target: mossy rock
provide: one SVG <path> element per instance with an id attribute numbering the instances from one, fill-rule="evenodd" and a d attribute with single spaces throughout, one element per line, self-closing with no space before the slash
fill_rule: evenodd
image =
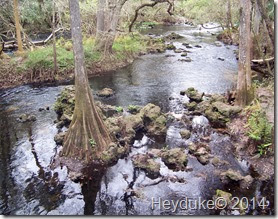
<path id="1" fill-rule="evenodd" d="M 136 131 L 140 129 L 144 128 L 144 124 L 142 118 L 140 114 L 135 114 L 137 115 L 131 115 L 124 117 L 124 123 L 126 127 L 127 131 L 128 130 L 132 129 Z"/>
<path id="2" fill-rule="evenodd" d="M 161 111 L 160 107 L 155 105 L 151 103 L 149 103 L 140 110 L 140 114 L 142 117 L 145 123 L 146 122 L 150 122 L 154 121 L 161 115 Z"/>
<path id="3" fill-rule="evenodd" d="M 56 113 L 60 116 L 61 116 L 64 114 L 68 115 L 70 118 L 73 114 L 75 103 L 75 90 L 74 86 L 66 86 L 59 95 L 54 105 L 54 109 Z"/>
<path id="4" fill-rule="evenodd" d="M 154 178 L 156 178 L 160 176 L 160 163 L 159 163 L 152 158 L 151 158 L 149 154 L 138 154 L 132 157 L 132 161 L 135 167 L 139 168 L 145 171 L 146 171 L 147 176 L 153 179 Z"/>
<path id="5" fill-rule="evenodd" d="M 179 93 L 182 95 L 187 95 L 188 99 L 189 97 L 190 102 L 194 101 L 199 103 L 200 101 L 201 103 L 204 93 L 198 93 L 198 90 L 194 89 L 196 88 L 191 87 L 187 89 L 188 90 L 182 91 Z"/>
<path id="6" fill-rule="evenodd" d="M 244 178 L 239 171 L 231 170 L 233 169 L 229 169 L 225 172 L 221 173 L 221 176 L 224 177 L 225 177 L 232 181 L 240 181 Z"/>
<path id="7" fill-rule="evenodd" d="M 218 112 L 217 111 L 213 111 L 213 110 L 214 109 L 210 108 L 204 112 L 205 115 L 212 124 L 212 126 L 217 128 L 221 127 L 225 127 L 227 122 L 231 121 L 230 120 L 229 118 L 222 115 Z"/>
<path id="8" fill-rule="evenodd" d="M 161 155 L 162 159 L 162 160 L 168 168 L 176 171 L 183 170 L 185 170 L 187 165 L 188 160 L 187 159 L 187 155 L 183 149 L 179 148 L 176 148 L 172 149 L 163 151 Z"/>
<path id="9" fill-rule="evenodd" d="M 109 117 L 111 118 L 107 118 L 104 123 L 105 123 L 106 127 L 108 128 L 109 132 L 115 136 L 120 133 L 121 133 L 122 129 L 123 118 L 121 117 Z"/>
<path id="10" fill-rule="evenodd" d="M 175 40 L 184 38 L 184 37 L 174 32 L 173 32 L 168 35 L 164 37 L 164 39 L 169 40 Z"/>
<path id="11" fill-rule="evenodd" d="M 101 97 L 106 97 L 106 98 L 111 96 L 114 95 L 114 91 L 110 88 L 104 88 L 98 92 L 97 95 Z"/>
<path id="12" fill-rule="evenodd" d="M 167 44 L 166 47 L 167 50 L 175 50 L 177 48 L 171 43 L 169 44 Z"/>
<path id="13" fill-rule="evenodd" d="M 222 190 L 217 189 L 216 192 L 215 198 L 220 198 L 220 197 L 224 199 L 225 201 L 225 203 L 223 203 L 224 204 L 226 203 L 227 204 L 229 204 L 230 203 L 232 198 L 232 194 L 228 192 L 226 192 Z"/>
<path id="14" fill-rule="evenodd" d="M 102 153 L 101 158 L 101 160 L 107 164 L 110 164 L 115 163 L 115 162 L 126 154 L 127 154 L 128 150 L 128 147 L 126 146 L 120 146 L 114 143 L 111 143 L 108 149 Z"/>
<path id="15" fill-rule="evenodd" d="M 155 121 L 151 123 L 147 126 L 147 130 L 149 134 L 155 137 L 160 137 L 165 136 L 166 138 L 166 130 L 167 132 L 166 126 L 166 122 L 167 120 L 165 116 L 164 115 L 160 115 Z"/>
<path id="16" fill-rule="evenodd" d="M 190 102 L 188 102 L 183 105 L 190 111 L 192 111 L 196 110 L 198 104 L 194 101 Z"/>
<path id="17" fill-rule="evenodd" d="M 174 49 L 174 52 L 177 53 L 182 53 L 184 51 L 181 49 Z"/>
<path id="18" fill-rule="evenodd" d="M 217 101 L 218 102 L 214 102 L 212 105 L 219 113 L 226 117 L 230 117 L 235 115 L 239 113 L 240 111 L 241 113 L 242 108 L 238 106 L 234 106 Z"/>
<path id="19" fill-rule="evenodd" d="M 180 131 L 180 134 L 183 139 L 189 139 L 191 135 L 191 132 L 189 130 L 185 129 L 184 129 Z"/>

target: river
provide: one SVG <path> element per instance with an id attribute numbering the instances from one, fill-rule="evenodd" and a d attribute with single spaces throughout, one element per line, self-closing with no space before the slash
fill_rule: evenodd
<path id="1" fill-rule="evenodd" d="M 186 179 L 183 183 L 166 181 L 158 182 L 146 176 L 145 172 L 134 168 L 130 157 L 137 153 L 145 153 L 150 148 L 162 147 L 145 136 L 135 141 L 130 154 L 125 159 L 121 159 L 105 172 L 96 174 L 94 178 L 86 184 L 82 185 L 72 181 L 67 177 L 67 167 L 60 167 L 53 170 L 50 167 L 53 159 L 59 149 L 54 142 L 54 137 L 57 131 L 54 121 L 56 117 L 53 107 L 56 98 L 64 86 L 48 87 L 37 87 L 30 85 L 26 85 L 6 90 L 0 92 L 0 213 L 7 215 L 74 215 L 78 214 L 115 215 L 153 215 L 184 214 L 189 215 L 210 214 L 215 213 L 208 209 L 178 209 L 174 211 L 158 207 L 152 208 L 151 201 L 166 200 L 179 200 L 187 197 L 192 199 L 197 198 L 210 199 L 217 189 L 226 189 L 234 195 L 238 195 L 251 197 L 260 194 L 262 183 L 258 181 L 246 192 L 239 191 L 231 185 L 228 187 L 221 183 L 215 167 L 211 164 L 205 165 L 200 164 L 194 157 L 189 157 L 188 166 L 194 170 L 174 172 L 170 170 L 161 162 L 161 175 L 173 177 L 177 176 Z M 180 91 L 190 87 L 194 87 L 201 91 L 208 93 L 222 93 L 235 86 L 237 70 L 237 62 L 234 54 L 235 46 L 225 45 L 221 43 L 215 44 L 216 39 L 215 34 L 219 29 L 213 31 L 185 25 L 179 26 L 157 26 L 152 29 L 143 30 L 145 34 L 156 36 L 167 35 L 173 31 L 185 37 L 173 43 L 178 48 L 184 48 L 182 43 L 186 42 L 192 45 L 188 53 L 193 62 L 181 62 L 179 53 L 168 50 L 164 53 L 142 55 L 129 66 L 101 76 L 90 78 L 90 84 L 95 93 L 102 88 L 109 87 L 115 91 L 115 95 L 107 99 L 94 98 L 109 104 L 126 107 L 130 105 L 144 105 L 148 103 L 153 103 L 160 106 L 164 112 L 173 112 L 178 116 L 183 110 L 182 103 L 188 99 L 179 95 Z M 248 164 L 235 158 L 231 150 L 232 146 L 228 136 L 214 132 L 202 117 L 195 119 L 200 122 L 201 128 L 194 131 L 191 138 L 201 138 L 204 131 L 210 132 L 210 146 L 213 154 L 229 162 L 229 167 L 239 171 L 244 175 L 249 173 Z M 170 148 L 179 147 L 184 147 L 184 143 L 179 134 L 181 124 L 175 120 L 170 126 L 167 133 L 166 143 Z M 37 120 L 32 122 L 22 123 L 18 121 L 19 116 L 24 113 L 35 115 Z M 49 110 L 38 110 L 49 106 Z M 201 48 L 194 47 L 198 44 Z"/>

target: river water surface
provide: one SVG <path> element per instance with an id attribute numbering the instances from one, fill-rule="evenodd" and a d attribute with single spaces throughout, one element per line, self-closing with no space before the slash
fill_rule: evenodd
<path id="1" fill-rule="evenodd" d="M 162 209 L 157 205 L 153 209 L 151 205 L 152 200 L 178 200 L 186 197 L 194 199 L 199 198 L 210 199 L 217 188 L 225 189 L 216 174 L 215 167 L 211 164 L 203 166 L 193 157 L 189 157 L 188 166 L 194 170 L 185 172 L 174 172 L 170 170 L 161 162 L 161 175 L 170 178 L 176 177 L 183 178 L 184 182 L 173 182 L 166 180 L 159 182 L 146 176 L 145 172 L 135 169 L 130 158 L 135 153 L 145 153 L 150 148 L 162 147 L 145 136 L 135 141 L 130 155 L 126 158 L 120 160 L 106 171 L 95 176 L 93 180 L 84 185 L 72 181 L 67 177 L 67 167 L 61 167 L 51 170 L 50 165 L 58 149 L 54 141 L 54 137 L 57 131 L 54 121 L 56 117 L 53 107 L 56 98 L 64 86 L 39 88 L 27 85 L 0 92 L 0 213 L 8 215 L 74 215 L 78 214 L 117 215 L 133 214 L 138 215 L 181 214 L 209 214 L 214 213 L 207 209 L 178 209 L 175 213 L 170 209 Z M 116 93 L 113 97 L 99 100 L 109 104 L 126 107 L 130 105 L 144 105 L 148 103 L 158 104 L 165 112 L 172 111 L 178 117 L 183 110 L 182 102 L 186 101 L 186 97 L 180 97 L 179 92 L 189 87 L 194 87 L 207 93 L 223 93 L 234 86 L 237 69 L 237 62 L 234 54 L 235 46 L 215 45 L 216 37 L 206 30 L 188 26 L 158 26 L 153 29 L 145 30 L 145 34 L 151 34 L 155 36 L 165 35 L 175 32 L 186 37 L 173 43 L 178 48 L 184 48 L 183 42 L 190 43 L 193 48 L 189 49 L 188 56 L 193 62 L 179 62 L 180 54 L 169 51 L 157 54 L 150 54 L 139 57 L 134 63 L 124 68 L 89 80 L 94 93 L 105 87 L 111 87 Z M 229 162 L 229 167 L 240 171 L 243 175 L 248 173 L 248 165 L 235 159 L 231 150 L 232 146 L 229 137 L 212 132 L 206 118 L 196 117 L 193 122 L 197 128 L 193 132 L 190 140 L 198 139 L 208 130 L 211 138 L 210 146 L 213 154 Z M 185 147 L 186 143 L 180 138 L 179 131 L 182 126 L 176 119 L 169 127 L 166 142 L 169 148 L 180 147 Z M 22 113 L 36 115 L 37 121 L 22 123 L 17 120 Z M 261 183 L 254 183 L 253 187 L 243 195 L 249 195 L 260 194 Z M 237 189 L 225 188 L 237 195 Z M 42 111 L 38 109 L 47 107 L 51 109 Z M 194 47 L 198 44 L 201 48 Z"/>

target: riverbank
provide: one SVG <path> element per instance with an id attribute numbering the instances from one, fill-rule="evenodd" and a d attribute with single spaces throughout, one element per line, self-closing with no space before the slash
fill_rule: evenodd
<path id="1" fill-rule="evenodd" d="M 53 54 L 52 44 L 44 47 L 39 47 L 31 51 L 27 51 L 20 55 L 16 55 L 11 57 L 5 54 L 0 59 L 0 89 L 9 88 L 25 84 L 35 83 L 38 84 L 56 84 L 74 79 L 74 61 L 71 41 L 61 38 L 57 43 L 57 58 L 58 72 L 54 75 Z M 99 53 L 94 51 L 94 45 L 95 39 L 92 37 L 84 38 L 83 43 L 88 77 L 90 77 L 102 74 L 119 69 L 131 63 L 142 54 L 160 52 L 166 51 L 163 39 L 156 39 L 138 34 L 124 34 L 117 37 L 113 46 L 114 52 L 112 56 L 104 56 Z"/>

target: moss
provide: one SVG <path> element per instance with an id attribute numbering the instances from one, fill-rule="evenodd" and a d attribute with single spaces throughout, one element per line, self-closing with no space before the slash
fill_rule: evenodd
<path id="1" fill-rule="evenodd" d="M 175 149 L 165 150 L 163 151 L 161 155 L 162 156 L 162 160 L 169 169 L 176 170 L 183 170 L 186 168 L 188 160 L 187 161 L 187 156 L 184 151 L 183 149 L 179 148 L 173 148 Z"/>

